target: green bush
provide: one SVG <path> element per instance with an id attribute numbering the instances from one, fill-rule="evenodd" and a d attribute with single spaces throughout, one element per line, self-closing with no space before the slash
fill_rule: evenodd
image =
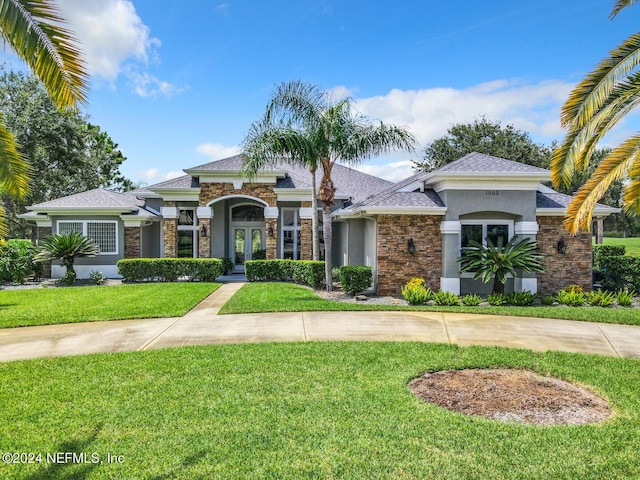
<path id="1" fill-rule="evenodd" d="M 615 291 L 622 289 L 640 291 L 640 258 L 636 257 L 622 256 L 603 256 L 599 258 L 600 266 L 600 270 L 603 276 L 602 284 L 605 289 Z"/>
<path id="2" fill-rule="evenodd" d="M 508 302 L 508 298 L 505 294 L 501 293 L 493 293 L 488 296 L 488 303 L 492 306 L 500 306 L 504 305 Z"/>
<path id="3" fill-rule="evenodd" d="M 343 290 L 350 294 L 354 295 L 367 289 L 370 288 L 372 281 L 372 271 L 371 267 L 353 265 L 355 266 L 342 266 L 340 269 L 340 279 Z"/>
<path id="4" fill-rule="evenodd" d="M 555 301 L 555 297 L 550 295 L 545 296 L 541 297 L 541 304 L 547 306 L 548 306 L 552 305 Z"/>
<path id="5" fill-rule="evenodd" d="M 481 302 L 482 304 L 482 298 L 477 294 L 468 294 L 464 296 L 461 299 L 462 304 L 466 306 L 476 306 L 480 305 Z"/>
<path id="6" fill-rule="evenodd" d="M 585 294 L 581 291 L 564 289 L 559 291 L 556 297 L 557 302 L 564 305 L 573 306 L 580 306 L 584 304 L 586 300 Z"/>
<path id="7" fill-rule="evenodd" d="M 523 291 L 521 292 L 514 292 L 508 295 L 507 296 L 507 303 L 516 306 L 530 306 L 534 304 L 536 297 L 536 295 L 529 291 Z"/>
<path id="8" fill-rule="evenodd" d="M 303 260 L 275 259 L 277 260 L 251 260 L 245 262 L 245 274 L 249 282 L 261 281 L 291 281 L 317 288 L 323 284 L 325 263 L 321 261 Z"/>
<path id="9" fill-rule="evenodd" d="M 626 252 L 626 247 L 623 245 L 593 245 L 593 270 L 602 270 L 601 257 L 619 256 L 624 256 Z"/>
<path id="10" fill-rule="evenodd" d="M 152 281 L 176 281 L 178 278 L 185 277 L 192 281 L 212 282 L 224 272 L 223 260 L 213 258 L 136 258 L 134 259 L 122 259 L 117 262 L 118 271 L 125 281 L 129 282 Z"/>
<path id="11" fill-rule="evenodd" d="M 100 285 L 103 284 L 105 279 L 103 273 L 100 271 L 91 271 L 89 275 L 89 280 L 96 285 Z"/>
<path id="12" fill-rule="evenodd" d="M 592 306 L 609 307 L 613 304 L 615 297 L 613 292 L 607 292 L 600 289 L 596 292 L 587 292 L 586 297 L 587 303 Z"/>
<path id="13" fill-rule="evenodd" d="M 33 275 L 34 279 L 38 279 L 42 276 L 43 268 L 43 264 L 39 262 L 34 262 L 34 257 L 39 251 L 30 240 L 24 239 L 12 239 L 0 246 L 0 282 L 5 282 L 24 283 L 27 277 Z"/>
<path id="14" fill-rule="evenodd" d="M 234 268 L 234 264 L 230 257 L 226 257 L 222 258 L 224 273 L 229 274 L 233 272 Z"/>
<path id="15" fill-rule="evenodd" d="M 402 287 L 401 292 L 404 299 L 411 305 L 419 305 L 423 304 L 429 300 L 433 292 L 426 286 L 424 279 L 420 278 L 412 278 L 406 285 Z"/>
<path id="16" fill-rule="evenodd" d="M 68 270 L 59 280 L 62 284 L 70 286 L 75 284 L 77 277 L 76 272 L 73 270 Z"/>
<path id="17" fill-rule="evenodd" d="M 632 305 L 633 299 L 635 295 L 635 291 L 619 290 L 616 295 L 616 299 L 619 306 L 627 307 Z"/>
<path id="18" fill-rule="evenodd" d="M 445 291 L 440 291 L 433 294 L 433 300 L 435 305 L 440 306 L 459 306 L 459 296 L 454 293 Z"/>

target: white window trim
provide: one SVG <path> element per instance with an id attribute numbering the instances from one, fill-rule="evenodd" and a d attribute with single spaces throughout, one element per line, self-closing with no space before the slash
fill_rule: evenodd
<path id="1" fill-rule="evenodd" d="M 114 220 L 58 220 L 56 227 L 57 233 L 60 234 L 60 225 L 63 224 L 74 223 L 78 223 L 82 224 L 82 235 L 87 236 L 88 226 L 89 223 L 110 223 L 115 224 L 115 251 L 109 252 L 103 252 L 102 250 L 96 255 L 117 255 L 119 252 L 119 234 L 118 221 Z"/>
<path id="2" fill-rule="evenodd" d="M 199 230 L 198 226 L 199 220 L 197 214 L 197 207 L 177 207 L 177 211 L 176 224 L 178 223 L 180 216 L 180 211 L 188 210 L 193 212 L 193 225 L 177 225 L 177 231 L 193 231 L 193 237 L 192 246 L 193 250 L 192 255 L 193 258 L 198 258 L 199 246 Z"/>
<path id="3" fill-rule="evenodd" d="M 284 258 L 284 231 L 290 231 L 294 232 L 293 237 L 294 237 L 293 248 L 293 258 L 301 257 L 301 252 L 298 251 L 298 244 L 297 239 L 301 232 L 301 220 L 299 212 L 299 208 L 295 207 L 282 207 L 281 210 L 281 224 L 280 245 L 281 257 Z M 285 226 L 283 222 L 286 211 L 290 211 L 294 212 L 294 226 Z"/>
<path id="4" fill-rule="evenodd" d="M 488 224 L 497 225 L 508 225 L 508 240 L 511 240 L 514 236 L 514 221 L 507 219 L 470 219 L 468 220 L 460 220 L 460 225 L 482 225 L 483 230 L 482 239 L 482 244 L 486 245 L 487 228 Z M 461 278 L 474 278 L 474 272 L 464 272 L 459 274 Z M 462 245 L 461 246 L 462 236 L 462 230 L 458 237 L 458 257 L 460 257 Z M 507 278 L 512 278 L 509 274 Z"/>

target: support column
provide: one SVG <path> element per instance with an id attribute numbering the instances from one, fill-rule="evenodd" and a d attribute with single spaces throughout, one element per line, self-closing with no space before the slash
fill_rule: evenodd
<path id="1" fill-rule="evenodd" d="M 528 272 L 518 271 L 518 276 L 514 278 L 514 291 L 516 292 L 529 291 L 535 294 L 538 289 L 536 272 Z M 530 222 L 516 222 L 514 226 L 514 235 L 519 239 L 529 238 L 535 241 L 539 228 L 538 223 L 534 221 Z"/>
<path id="2" fill-rule="evenodd" d="M 46 222 L 37 222 L 37 236 L 36 245 L 39 245 L 43 240 L 52 235 L 52 225 L 51 221 Z M 43 264 L 42 278 L 51 278 L 52 262 L 48 261 Z"/>
<path id="3" fill-rule="evenodd" d="M 197 215 L 199 228 L 197 233 L 199 237 L 198 242 L 198 258 L 211 258 L 211 252 L 212 226 L 213 209 L 210 207 L 197 207 Z"/>
<path id="4" fill-rule="evenodd" d="M 308 206 L 306 206 L 312 202 L 302 202 L 302 206 L 299 211 L 301 226 L 301 245 L 300 260 L 312 260 L 313 256 L 313 232 L 312 221 L 313 209 Z"/>
<path id="5" fill-rule="evenodd" d="M 459 253 L 459 249 L 461 229 L 461 225 L 460 221 L 442 221 L 440 227 L 442 238 L 442 276 L 440 280 L 440 290 L 447 291 L 459 295 L 461 292 L 461 286 L 459 268 L 457 260 Z"/>
<path id="6" fill-rule="evenodd" d="M 170 205 L 162 207 L 161 212 L 164 222 L 163 240 L 164 248 L 164 257 L 171 258 L 177 257 L 177 229 L 178 209 L 174 206 L 173 202 L 166 202 Z"/>
<path id="7" fill-rule="evenodd" d="M 135 226 L 127 226 L 125 222 L 125 232 L 124 239 L 125 243 L 124 250 L 124 258 L 140 258 L 141 252 L 141 228 L 139 225 Z"/>
<path id="8" fill-rule="evenodd" d="M 277 258 L 278 230 L 278 221 L 279 211 L 278 207 L 265 207 L 264 211 L 265 221 L 266 243 L 266 259 L 272 260 Z"/>

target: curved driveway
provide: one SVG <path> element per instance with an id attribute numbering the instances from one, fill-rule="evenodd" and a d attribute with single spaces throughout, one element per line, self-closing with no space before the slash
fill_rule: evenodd
<path id="1" fill-rule="evenodd" d="M 228 282 L 183 317 L 173 318 L 96 322 L 4 329 L 0 329 L 0 361 L 106 352 L 120 352 L 196 345 L 256 342 L 317 341 L 351 340 L 439 342 L 463 345 L 487 345 L 538 350 L 554 350 L 634 358 L 640 358 L 640 327 L 632 326 L 534 318 L 431 312 L 327 312 L 271 313 L 232 315 L 216 315 L 220 308 L 243 284 Z"/>

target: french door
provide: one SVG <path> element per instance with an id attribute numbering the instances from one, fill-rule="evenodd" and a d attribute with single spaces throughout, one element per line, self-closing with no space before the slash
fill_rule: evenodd
<path id="1" fill-rule="evenodd" d="M 244 265 L 246 261 L 254 259 L 255 253 L 264 250 L 265 240 L 265 227 L 232 227 L 232 253 L 236 272 L 244 272 Z"/>

